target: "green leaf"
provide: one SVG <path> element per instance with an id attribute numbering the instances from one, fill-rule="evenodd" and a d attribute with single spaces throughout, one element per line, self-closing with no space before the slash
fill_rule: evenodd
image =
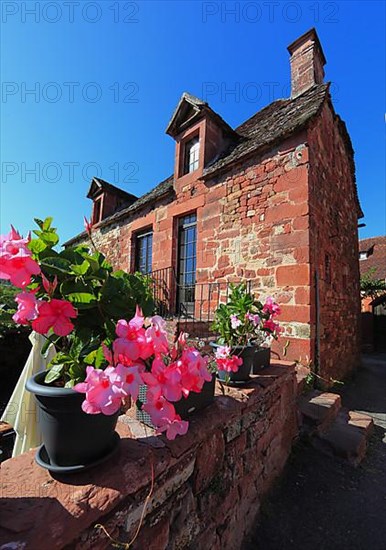
<path id="1" fill-rule="evenodd" d="M 92 293 L 78 292 L 73 293 L 67 294 L 67 299 L 78 309 L 85 309 L 94 308 L 97 303 L 97 299 Z"/>
<path id="2" fill-rule="evenodd" d="M 42 229 L 43 229 L 44 222 L 38 218 L 34 218 L 35 223 Z M 35 232 L 37 231 L 35 230 L 34 230 Z"/>
<path id="3" fill-rule="evenodd" d="M 59 241 L 59 237 L 55 232 L 49 231 L 45 231 L 40 235 L 40 239 L 48 246 L 53 247 L 57 245 Z"/>
<path id="4" fill-rule="evenodd" d="M 30 249 L 33 254 L 38 255 L 47 248 L 47 245 L 40 239 L 31 239 L 31 240 L 28 244 L 28 248 Z"/>
<path id="5" fill-rule="evenodd" d="M 52 217 L 47 217 L 44 221 L 42 225 L 42 229 L 45 231 L 46 231 L 50 230 L 53 219 Z"/>
<path id="6" fill-rule="evenodd" d="M 53 257 L 55 256 L 51 256 L 45 258 L 41 263 L 42 266 L 47 273 L 52 274 L 64 274 L 69 275 L 71 272 L 71 265 L 69 261 L 59 256 Z"/>
<path id="7" fill-rule="evenodd" d="M 90 267 L 89 261 L 85 260 L 80 265 L 74 264 L 71 265 L 71 268 L 74 274 L 81 276 L 86 274 Z"/>
<path id="8" fill-rule="evenodd" d="M 57 380 L 62 376 L 64 369 L 64 365 L 62 364 L 54 364 L 47 373 L 44 380 L 46 384 L 49 384 Z"/>

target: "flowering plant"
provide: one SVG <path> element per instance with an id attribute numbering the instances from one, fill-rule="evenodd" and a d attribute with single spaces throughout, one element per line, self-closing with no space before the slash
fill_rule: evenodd
<path id="1" fill-rule="evenodd" d="M 164 320 L 159 316 L 153 316 L 146 328 L 142 312 L 138 307 L 135 315 L 129 322 L 120 319 L 116 326 L 116 338 L 110 347 L 103 345 L 103 353 L 108 366 L 103 370 L 88 366 L 86 380 L 73 388 L 86 395 L 82 407 L 84 411 L 91 414 L 113 414 L 119 410 L 122 401 L 130 396 L 137 401 L 141 385 L 147 385 L 146 403 L 140 405 L 149 415 L 158 432 L 166 432 L 167 439 L 175 439 L 176 435 L 184 435 L 188 428 L 188 422 L 181 419 L 172 403 L 188 397 L 191 392 L 201 392 L 205 382 L 211 380 L 212 376 L 208 369 L 208 358 L 204 357 L 193 347 L 188 346 L 183 334 L 179 338 L 174 347 L 170 348 L 168 343 Z"/>
<path id="2" fill-rule="evenodd" d="M 232 348 L 244 348 L 251 345 L 256 345 L 260 347 L 269 347 L 273 339 L 277 339 L 282 329 L 276 319 L 280 312 L 280 308 L 272 297 L 268 297 L 264 304 L 257 300 L 252 293 L 247 290 L 246 283 L 231 286 L 231 291 L 226 304 L 220 304 L 216 311 L 212 329 L 220 335 L 218 341 L 221 345 L 217 348 L 215 356 L 218 369 L 228 372 L 236 372 L 242 363 L 242 359 L 236 355 L 232 355 Z"/>
<path id="3" fill-rule="evenodd" d="M 58 252 L 54 249 L 59 241 L 56 229 L 52 227 L 52 217 L 43 221 L 36 219 L 38 229 L 34 231 L 36 238 L 23 238 L 13 227 L 9 234 L 0 236 L 0 278 L 8 281 L 20 290 L 15 299 L 17 308 L 12 317 L 16 324 L 29 326 L 35 331 L 46 336 L 48 346 L 52 343 L 58 352 L 49 366 L 45 381 L 60 386 L 71 387 L 85 379 L 87 366 L 92 365 L 99 367 L 104 366 L 102 343 L 115 338 L 115 324 L 121 317 L 134 315 L 137 303 L 147 315 L 153 312 L 152 292 L 148 280 L 140 274 L 128 274 L 121 271 L 114 271 L 101 253 L 86 246 L 72 246 Z"/>
<path id="4" fill-rule="evenodd" d="M 81 408 L 86 413 L 112 415 L 119 411 L 123 401 L 129 397 L 137 401 L 140 385 L 148 385 L 147 402 L 143 407 L 150 416 L 154 425 L 170 439 L 186 433 L 189 423 L 180 419 L 172 403 L 188 396 L 190 392 L 200 392 L 205 382 L 211 380 L 206 359 L 181 336 L 173 348 L 169 347 L 164 319 L 154 315 L 147 323 L 144 316 L 153 313 L 154 304 L 149 280 L 138 273 L 128 274 L 122 271 L 114 271 L 103 255 L 84 246 L 69 247 L 58 253 L 54 249 L 59 240 L 50 217 L 43 221 L 36 220 L 39 229 L 34 232 L 38 238 L 23 238 L 13 227 L 9 234 L 0 237 L 0 276 L 22 290 L 16 295 L 17 309 L 13 316 L 14 323 L 30 326 L 37 332 L 46 336 L 48 345 L 52 343 L 58 351 L 48 366 L 45 383 L 68 387 L 86 395 Z M 91 239 L 92 228 L 88 223 L 87 230 Z"/>

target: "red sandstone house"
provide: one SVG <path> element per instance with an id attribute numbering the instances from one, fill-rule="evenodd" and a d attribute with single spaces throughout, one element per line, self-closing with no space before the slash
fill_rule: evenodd
<path id="1" fill-rule="evenodd" d="M 94 240 L 115 267 L 152 273 L 162 293 L 161 301 L 169 313 L 201 320 L 221 298 L 221 284 L 226 281 L 248 281 L 261 298 L 273 294 L 282 306 L 281 320 L 285 331 L 275 351 L 282 356 L 285 342 L 290 341 L 286 357 L 290 359 L 311 360 L 322 378 L 343 378 L 359 363 L 359 337 L 360 305 L 357 225 L 362 213 L 357 194 L 352 146 L 345 124 L 335 112 L 329 91 L 329 84 L 323 82 L 325 59 L 316 31 L 311 29 L 289 46 L 291 74 L 291 97 L 273 102 L 236 128 L 232 128 L 205 102 L 187 93 L 183 94 L 165 132 L 176 141 L 174 173 L 140 198 L 94 177 L 87 196 L 93 201 Z M 83 232 L 67 244 L 87 241 L 87 235 Z"/>
<path id="2" fill-rule="evenodd" d="M 374 298 L 368 297 L 362 298 L 362 346 L 364 351 L 386 351 L 386 295 L 382 294 Z M 362 277 L 367 274 L 370 273 L 373 278 L 386 281 L 386 236 L 381 236 L 364 239 L 359 242 L 359 255 L 360 273 Z"/>

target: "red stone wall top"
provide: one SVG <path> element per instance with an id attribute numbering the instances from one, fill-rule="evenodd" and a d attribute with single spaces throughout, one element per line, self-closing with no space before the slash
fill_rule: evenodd
<path id="1" fill-rule="evenodd" d="M 282 362 L 273 365 L 254 378 L 248 387 L 238 390 L 226 389 L 224 396 L 219 387 L 214 404 L 192 416 L 188 434 L 171 442 L 128 416 L 121 417 L 117 427 L 122 438 L 117 454 L 102 466 L 80 474 L 55 479 L 34 464 L 33 451 L 1 463 L 0 545 L 27 550 L 52 550 L 66 548 L 74 550 L 100 550 L 110 548 L 110 542 L 103 532 L 95 528 L 95 523 L 101 523 L 113 537 L 123 542 L 131 541 L 137 528 L 150 487 L 153 468 L 155 485 L 144 512 L 144 521 L 134 548 L 161 550 L 167 547 L 184 548 L 191 544 L 198 550 L 234 548 L 252 528 L 262 498 L 284 466 L 297 432 L 296 415 L 296 385 L 294 364 Z"/>

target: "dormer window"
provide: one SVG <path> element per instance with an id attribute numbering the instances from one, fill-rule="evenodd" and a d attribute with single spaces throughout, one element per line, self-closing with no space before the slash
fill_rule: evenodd
<path id="1" fill-rule="evenodd" d="M 192 172 L 198 169 L 199 165 L 199 150 L 200 148 L 199 137 L 198 135 L 186 142 L 184 150 L 184 175 Z"/>
<path id="2" fill-rule="evenodd" d="M 102 196 L 94 201 L 93 214 L 93 222 L 94 224 L 98 223 L 101 219 L 102 203 Z"/>
<path id="3" fill-rule="evenodd" d="M 369 249 L 361 251 L 360 251 L 359 255 L 359 259 L 361 260 L 365 260 L 367 259 L 373 254 L 374 250 L 374 245 L 369 248 Z"/>

